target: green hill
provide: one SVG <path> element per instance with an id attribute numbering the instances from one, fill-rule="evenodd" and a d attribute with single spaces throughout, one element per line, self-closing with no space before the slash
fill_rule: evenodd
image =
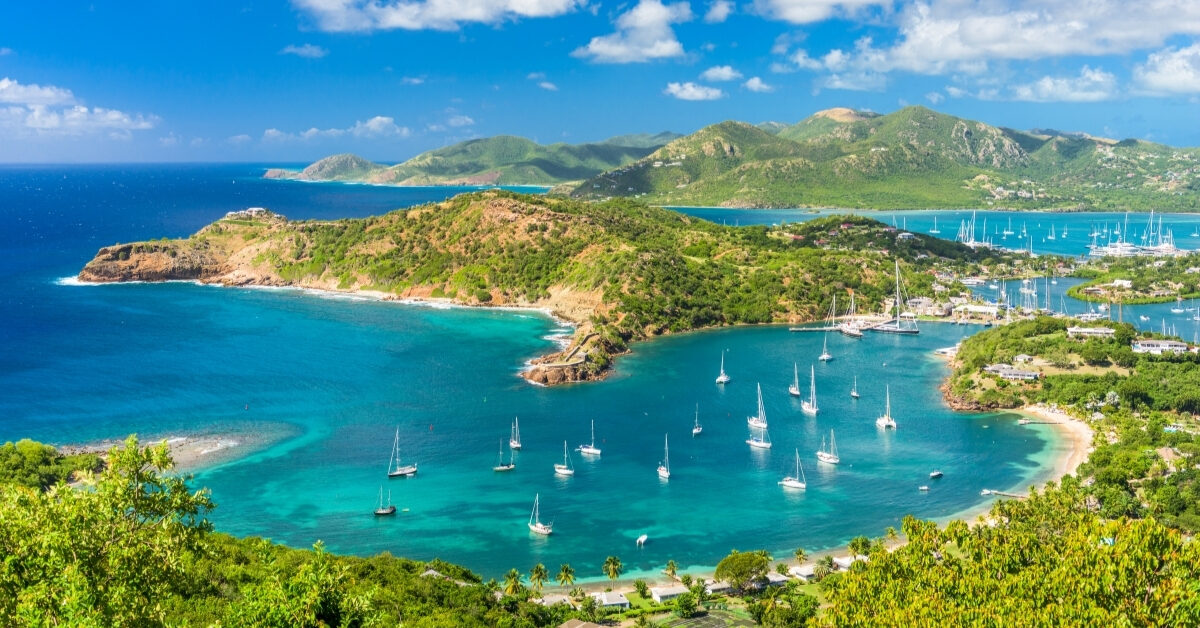
<path id="1" fill-rule="evenodd" d="M 1031 208 L 1196 210 L 1200 204 L 1200 150 L 1175 148 L 1134 140 L 1120 141 L 1051 131 L 1023 132 L 941 114 L 923 107 L 910 107 L 885 115 L 841 109 L 825 110 L 773 134 L 738 123 L 723 122 L 676 140 L 651 155 L 583 182 L 571 193 L 578 197 L 637 196 L 655 204 L 780 207 L 830 206 L 856 208 Z"/>

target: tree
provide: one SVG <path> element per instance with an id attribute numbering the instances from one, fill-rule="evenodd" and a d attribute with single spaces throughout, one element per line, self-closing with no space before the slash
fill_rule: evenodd
<path id="1" fill-rule="evenodd" d="M 539 563 L 533 567 L 530 574 L 530 582 L 535 592 L 540 593 L 543 585 L 549 578 L 548 571 L 542 563 Z"/>
<path id="2" fill-rule="evenodd" d="M 574 569 L 567 563 L 565 563 L 560 566 L 560 570 L 557 575 L 556 579 L 559 585 L 565 587 L 574 584 L 575 578 Z"/>
<path id="3" fill-rule="evenodd" d="M 586 593 L 582 587 L 573 587 L 570 592 L 570 598 L 577 600 L 582 600 L 586 597 Z"/>
<path id="4" fill-rule="evenodd" d="M 729 583 L 731 587 L 740 592 L 753 582 L 765 579 L 769 563 L 768 558 L 759 552 L 739 552 L 735 550 L 718 563 L 714 576 L 717 579 Z"/>
<path id="5" fill-rule="evenodd" d="M 516 569 L 514 568 L 505 574 L 503 591 L 505 595 L 514 596 L 518 595 L 523 588 L 521 581 L 523 575 Z"/>
<path id="6" fill-rule="evenodd" d="M 297 568 L 284 568 L 275 565 L 273 558 L 266 558 L 272 565 L 272 574 L 266 581 L 245 587 L 241 591 L 241 599 L 230 607 L 227 616 L 229 625 L 256 626 L 287 628 L 293 626 L 357 626 L 362 624 L 371 611 L 372 601 L 369 595 L 354 595 L 349 590 L 350 578 L 346 567 L 334 564 L 331 557 L 319 542 L 314 547 L 316 557 Z M 263 551 L 271 555 L 271 549 L 263 542 Z"/>
<path id="7" fill-rule="evenodd" d="M 583 598 L 580 604 L 580 612 L 586 620 L 594 622 L 599 618 L 599 607 L 595 597 L 588 595 Z"/>
<path id="8" fill-rule="evenodd" d="M 673 560 L 668 560 L 665 570 L 666 575 L 671 578 L 675 580 L 677 573 L 677 563 Z"/>
<path id="9" fill-rule="evenodd" d="M 637 579 L 634 583 L 635 590 L 637 591 L 638 595 L 645 599 L 649 599 L 650 597 L 649 587 L 645 581 L 641 579 Z"/>
<path id="10" fill-rule="evenodd" d="M 613 582 L 621 575 L 623 566 L 620 559 L 615 556 L 608 556 L 602 566 L 603 573 Z"/>
<path id="11" fill-rule="evenodd" d="M 898 534 L 896 528 L 892 526 L 888 526 L 885 530 L 885 539 L 890 542 L 895 542 L 898 538 Z"/>
<path id="12" fill-rule="evenodd" d="M 689 618 L 695 616 L 697 609 L 697 605 L 695 597 L 692 593 L 688 592 L 680 595 L 675 599 L 675 614 L 682 618 Z"/>
<path id="13" fill-rule="evenodd" d="M 780 575 L 785 576 L 785 577 L 789 575 L 789 568 L 787 564 L 782 562 L 776 563 L 776 572 Z"/>
<path id="14" fill-rule="evenodd" d="M 0 614 L 0 625 L 134 625 L 163 623 L 165 606 L 156 602 L 170 597 L 174 585 L 185 578 L 187 565 L 205 551 L 204 539 L 211 527 L 204 516 L 213 506 L 206 490 L 191 492 L 184 477 L 162 475 L 174 465 L 165 443 L 143 448 L 133 436 L 108 452 L 108 467 L 98 476 L 90 490 L 75 490 L 59 485 L 46 491 L 13 485 L 0 486 Z"/>
<path id="15" fill-rule="evenodd" d="M 797 563 L 801 564 L 804 563 L 808 555 L 806 551 L 802 548 L 797 548 L 793 553 L 794 558 L 796 559 Z"/>
<path id="16" fill-rule="evenodd" d="M 854 556 L 864 556 L 868 554 L 870 550 L 870 540 L 865 536 L 857 536 L 851 540 L 848 546 L 849 549 Z"/>

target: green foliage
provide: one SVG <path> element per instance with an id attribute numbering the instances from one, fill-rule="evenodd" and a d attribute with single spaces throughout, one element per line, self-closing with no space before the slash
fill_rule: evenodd
<path id="1" fill-rule="evenodd" d="M 0 447 L 0 483 L 7 482 L 31 488 L 43 489 L 60 482 L 69 480 L 75 471 L 94 471 L 100 468 L 100 458 L 95 454 L 80 454 L 62 455 L 53 447 L 27 439 L 23 439 L 15 443 L 9 442 Z"/>
<path id="2" fill-rule="evenodd" d="M 698 607 L 695 595 L 691 592 L 687 592 L 679 595 L 674 601 L 676 615 L 682 618 L 691 618 L 696 614 Z"/>
<path id="3" fill-rule="evenodd" d="M 1195 575 L 1200 567 L 1200 548 L 1154 520 L 1108 519 L 1096 516 L 1084 507 L 1084 495 L 1077 481 L 1068 477 L 1061 488 L 1051 486 L 1025 500 L 1000 501 L 992 508 L 992 525 L 952 525 L 940 530 L 935 523 L 906 518 L 902 527 L 909 543 L 893 552 L 876 552 L 869 563 L 842 576 L 837 587 L 828 592 L 830 605 L 823 620 L 832 625 L 921 625 L 935 618 L 938 625 L 1022 625 L 1035 617 L 1046 625 L 1193 625 L 1200 621 L 1200 590 L 1195 585 Z"/>
<path id="4" fill-rule="evenodd" d="M 623 567 L 621 560 L 615 556 L 608 556 L 602 566 L 602 571 L 611 581 L 615 581 L 620 575 L 622 573 Z"/>
<path id="5" fill-rule="evenodd" d="M 734 590 L 743 591 L 751 584 L 765 580 L 769 565 L 769 558 L 761 552 L 739 552 L 735 550 L 719 562 L 714 573 L 714 578 L 728 583 Z"/>

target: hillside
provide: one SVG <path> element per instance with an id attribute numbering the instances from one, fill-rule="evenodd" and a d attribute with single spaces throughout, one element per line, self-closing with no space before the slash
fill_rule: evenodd
<path id="1" fill-rule="evenodd" d="M 578 181 L 637 160 L 678 136 L 674 133 L 665 132 L 653 135 L 643 134 L 620 136 L 598 143 L 572 145 L 563 143 L 541 145 L 522 137 L 502 136 L 470 140 L 421 154 L 398 165 L 390 166 L 375 163 L 353 155 L 336 155 L 319 160 L 301 171 L 269 170 L 265 177 L 311 181 L 355 181 L 379 184 L 410 185 L 551 185 L 568 181 Z"/>
<path id="2" fill-rule="evenodd" d="M 511 305 L 547 308 L 579 325 L 569 349 L 541 359 L 526 376 L 539 382 L 554 383 L 600 377 L 633 340 L 718 325 L 809 321 L 824 316 L 834 295 L 855 291 L 860 311 L 879 310 L 892 289 L 892 260 L 900 258 L 912 294 L 932 294 L 930 270 L 938 265 L 996 263 L 999 255 L 920 235 L 902 241 L 894 229 L 864 217 L 832 217 L 779 227 L 726 227 L 627 200 L 593 203 L 491 191 L 461 195 L 447 201 L 364 219 L 331 221 L 294 221 L 262 211 L 234 212 L 188 238 L 103 247 L 78 275 L 91 282 L 184 279 L 216 284 L 291 286 L 350 291 L 372 291 L 387 298 L 433 298 L 471 305 Z"/>
<path id="3" fill-rule="evenodd" d="M 1136 140 L 1116 141 L 1084 135 L 1041 130 L 1027 133 L 945 115 L 920 107 L 909 107 L 884 116 L 841 108 L 823 111 L 778 132 L 753 134 L 733 128 L 742 123 L 722 122 L 676 140 L 651 155 L 583 182 L 570 193 L 582 199 L 634 195 L 654 204 L 753 207 L 956 208 L 1162 209 L 1179 211 L 1200 209 L 1200 149 L 1179 149 Z"/>

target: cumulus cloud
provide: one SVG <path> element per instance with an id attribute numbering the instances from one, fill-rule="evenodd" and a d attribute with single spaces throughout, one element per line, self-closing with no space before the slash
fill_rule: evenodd
<path id="1" fill-rule="evenodd" d="M 891 0 L 755 0 L 754 7 L 759 14 L 784 21 L 797 24 L 804 24 L 821 21 L 839 14 L 852 14 L 865 8 L 880 5 L 889 5 Z"/>
<path id="2" fill-rule="evenodd" d="M 715 66 L 708 69 L 701 73 L 700 78 L 706 81 L 715 82 L 736 80 L 742 78 L 743 74 L 727 64 L 723 66 Z"/>
<path id="3" fill-rule="evenodd" d="M 1057 77 L 1045 76 L 1031 83 L 1013 86 L 1012 91 L 1012 99 L 1017 100 L 1039 102 L 1095 102 L 1109 99 L 1115 94 L 1117 87 L 1117 80 L 1115 76 L 1098 68 L 1093 69 L 1085 65 L 1077 77 Z"/>
<path id="4" fill-rule="evenodd" d="M 347 128 L 337 128 L 319 129 L 314 127 L 302 132 L 297 133 L 285 132 L 275 128 L 271 128 L 264 131 L 262 138 L 264 142 L 304 142 L 324 139 L 350 137 L 365 139 L 376 139 L 402 137 L 407 137 L 412 132 L 409 128 L 397 125 L 392 117 L 382 116 L 376 116 L 364 121 L 356 121 L 354 125 Z M 236 136 L 228 140 L 232 143 L 243 143 L 233 140 L 243 136 Z"/>
<path id="5" fill-rule="evenodd" d="M 252 141 L 251 136 L 246 134 L 240 134 L 231 136 L 226 139 L 226 142 L 233 145 L 243 145 L 248 143 Z"/>
<path id="6" fill-rule="evenodd" d="M 704 20 L 707 23 L 719 23 L 724 22 L 733 11 L 734 7 L 733 3 L 729 0 L 716 0 L 709 5 L 709 10 L 705 13 Z"/>
<path id="7" fill-rule="evenodd" d="M 718 88 L 700 85 L 692 82 L 679 83 L 677 82 L 669 82 L 663 93 L 682 100 L 696 101 L 715 100 L 721 98 L 725 95 L 723 91 Z"/>
<path id="8" fill-rule="evenodd" d="M 684 50 L 671 27 L 674 24 L 690 21 L 693 17 L 690 6 L 686 1 L 665 5 L 659 0 L 640 0 L 638 4 L 617 18 L 615 33 L 592 38 L 588 44 L 573 51 L 571 55 L 600 63 L 634 63 L 683 56 Z"/>
<path id="9" fill-rule="evenodd" d="M 451 127 L 462 127 L 474 125 L 475 121 L 471 117 L 464 115 L 454 115 L 447 119 L 446 124 Z"/>
<path id="10" fill-rule="evenodd" d="M 849 72 L 836 72 L 829 75 L 819 82 L 820 86 L 829 89 L 835 89 L 857 91 L 881 91 L 886 85 L 886 76 L 880 73 L 867 71 L 851 71 Z"/>
<path id="11" fill-rule="evenodd" d="M 541 81 L 537 83 L 540 88 L 549 91 L 558 91 L 557 85 L 549 81 Z"/>
<path id="12" fill-rule="evenodd" d="M 931 103 L 935 105 L 939 104 L 944 100 L 944 96 L 939 92 L 930 92 L 925 94 L 925 98 Z"/>
<path id="13" fill-rule="evenodd" d="M 425 77 L 416 77 L 406 76 L 401 78 L 401 83 L 405 85 L 422 85 L 425 81 Z"/>
<path id="14" fill-rule="evenodd" d="M 126 113 L 122 111 L 101 107 L 89 107 L 81 104 L 71 90 L 55 86 L 27 84 L 6 77 L 0 79 L 0 135 L 23 138 L 76 136 L 102 134 L 114 139 L 128 139 L 133 131 L 147 130 L 155 127 L 159 120 L 158 116 Z"/>
<path id="15" fill-rule="evenodd" d="M 1149 55 L 1146 62 L 1135 67 L 1133 73 L 1134 79 L 1140 88 L 1148 91 L 1162 93 L 1200 93 L 1200 42 L 1184 48 L 1170 47 Z"/>
<path id="16" fill-rule="evenodd" d="M 765 93 L 774 91 L 774 87 L 766 83 L 759 76 L 754 76 L 747 80 L 743 85 L 744 88 L 754 92 Z"/>
<path id="17" fill-rule="evenodd" d="M 585 5 L 583 0 L 316 0 L 293 0 L 294 6 L 310 16 L 321 30 L 333 32 L 366 32 L 380 30 L 455 30 L 465 23 L 493 24 L 526 18 L 558 17 Z"/>

